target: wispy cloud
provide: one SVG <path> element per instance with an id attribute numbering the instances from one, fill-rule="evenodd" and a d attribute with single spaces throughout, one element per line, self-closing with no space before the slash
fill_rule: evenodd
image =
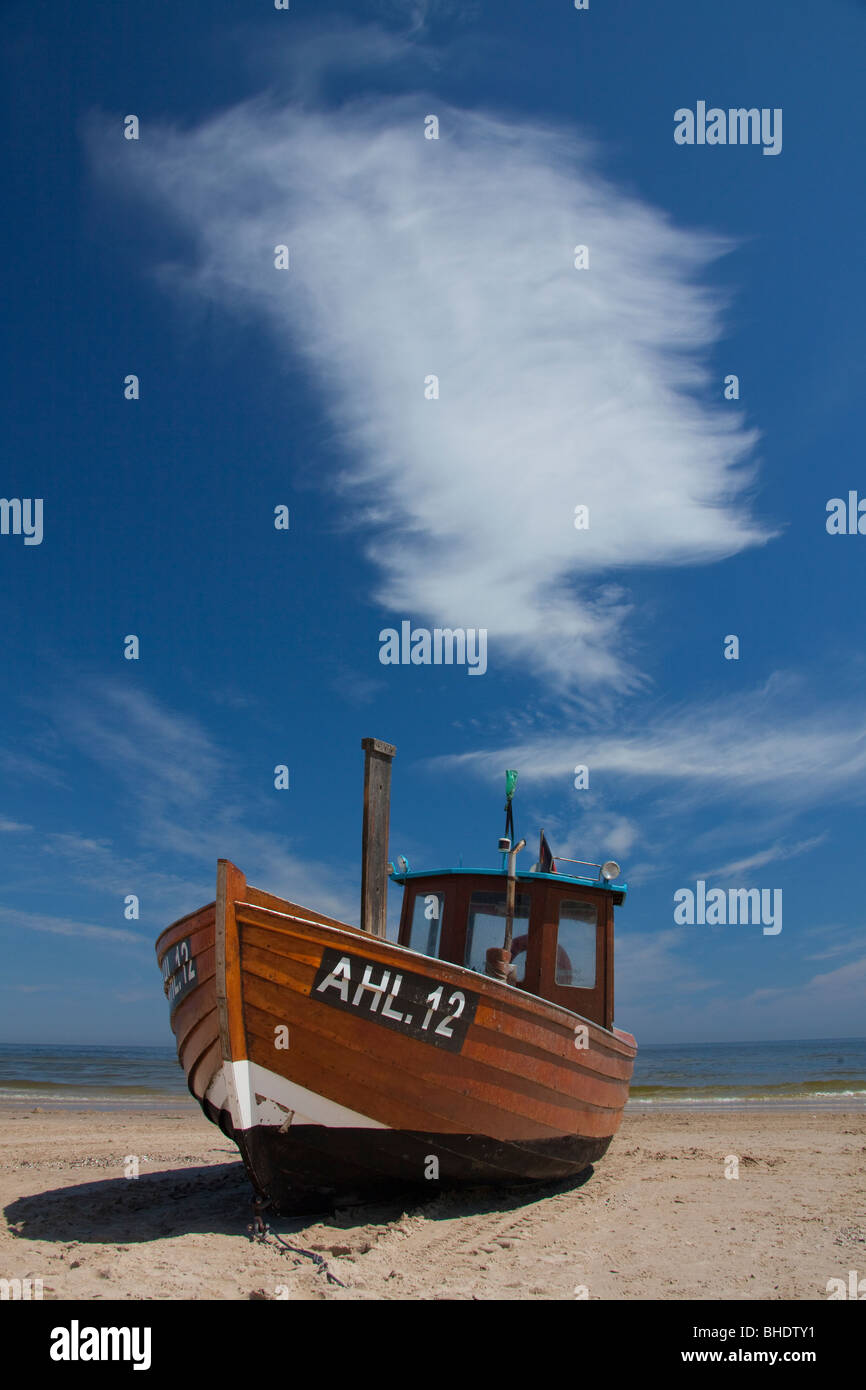
<path id="1" fill-rule="evenodd" d="M 86 681 L 64 701 L 62 715 L 65 734 L 92 759 L 140 796 L 163 808 L 201 802 L 218 778 L 221 768 L 220 754 L 196 721 L 164 708 L 143 691 L 123 686 L 120 682 Z"/>
<path id="2" fill-rule="evenodd" d="M 617 1014 L 625 1019 L 631 1010 L 662 1007 L 674 999 L 681 1003 L 715 988 L 718 982 L 705 976 L 684 947 L 688 944 L 681 929 L 669 928 L 639 935 L 621 929 L 617 935 Z"/>
<path id="3" fill-rule="evenodd" d="M 614 733 L 582 729 L 571 734 L 539 735 L 487 749 L 447 755 L 432 760 L 438 765 L 464 769 L 488 780 L 500 779 L 503 766 L 519 767 L 524 784 L 544 786 L 557 781 L 565 785 L 575 763 L 587 763 L 594 777 L 601 773 L 643 791 L 678 784 L 685 795 L 699 793 L 703 802 L 747 794 L 800 807 L 814 803 L 831 793 L 855 800 L 866 797 L 866 717 L 858 706 L 801 708 L 804 698 L 794 683 L 778 675 L 754 692 L 670 709 L 642 720 L 638 729 Z"/>
<path id="4" fill-rule="evenodd" d="M 12 984 L 2 986 L 16 992 L 26 994 L 50 992 L 55 992 L 64 987 L 59 984 L 40 983 L 38 984 L 21 984 Z"/>
<path id="5" fill-rule="evenodd" d="M 636 822 L 625 816 L 605 809 L 598 799 L 585 793 L 581 797 L 580 806 L 583 814 L 576 825 L 574 814 L 548 813 L 536 817 L 557 858 L 586 859 L 587 855 L 597 852 L 604 858 L 628 855 L 641 838 L 641 829 Z"/>
<path id="6" fill-rule="evenodd" d="M 741 859 L 736 860 L 716 868 L 703 871 L 707 878 L 719 879 L 739 876 L 772 863 L 788 860 L 807 853 L 827 840 L 827 832 L 790 845 L 779 843 Z"/>
<path id="7" fill-rule="evenodd" d="M 806 952 L 802 958 L 806 961 L 824 961 L 859 955 L 863 950 L 864 933 L 862 925 L 852 927 L 846 924 L 833 923 L 804 929 L 803 935 L 807 940 L 816 939 L 820 949 Z"/>
<path id="8" fill-rule="evenodd" d="M 810 1023 L 818 1019 L 825 1019 L 830 1027 L 851 1027 L 850 1019 L 855 1020 L 854 1028 L 862 1028 L 863 1001 L 866 996 L 866 954 L 833 970 L 817 974 L 803 984 L 786 987 L 770 987 L 757 990 L 743 1000 L 744 1009 L 758 1003 L 768 1021 L 801 1017 L 809 1019 Z M 837 1032 L 827 1036 L 839 1036 Z"/>
<path id="9" fill-rule="evenodd" d="M 701 942 L 689 929 L 665 928 L 637 935 L 627 930 L 618 932 L 616 1010 L 619 1025 L 660 1042 L 699 1038 L 708 1041 L 744 1038 L 862 1036 L 866 959 L 863 955 L 862 940 L 845 942 L 853 958 L 834 969 L 797 982 L 777 984 L 778 964 L 766 950 L 766 940 L 758 936 L 749 945 L 748 978 L 774 981 L 743 994 L 741 974 L 731 981 L 729 965 L 720 957 L 712 974 L 708 974 Z M 742 943 L 731 942 L 728 949 L 742 949 Z"/>
<path id="10" fill-rule="evenodd" d="M 151 127 L 132 158 L 117 139 L 91 131 L 91 147 L 102 176 L 160 206 L 190 233 L 190 263 L 161 268 L 167 291 L 185 290 L 263 319 L 289 353 L 306 358 L 343 440 L 347 523 L 361 527 L 380 578 L 376 598 L 387 611 L 441 625 L 487 627 L 493 667 L 518 659 L 564 687 L 635 683 L 624 630 L 632 601 L 612 572 L 719 560 L 766 540 L 771 531 L 751 518 L 746 499 L 754 437 L 708 376 L 707 353 L 723 332 L 720 305 L 703 280 L 709 264 L 730 247 L 718 237 L 674 226 L 669 218 L 601 176 L 596 152 L 575 133 L 413 98 L 381 97 L 319 111 L 263 98 L 235 107 L 190 130 Z M 440 121 L 440 140 L 424 139 L 424 117 L 432 111 Z M 274 247 L 290 246 L 291 270 L 274 269 Z M 590 270 L 574 269 L 573 247 L 590 247 Z M 576 505 L 590 508 L 589 530 L 574 529 Z M 440 399 L 424 399 L 427 375 L 439 376 Z"/>
<path id="11" fill-rule="evenodd" d="M 47 759 L 33 757 L 18 751 L 0 748 L 0 768 L 11 780 L 28 779 L 47 782 L 56 786 L 66 786 L 66 781 L 56 765 Z"/>
<path id="12" fill-rule="evenodd" d="M 120 928 L 111 928 L 43 914 L 36 914 L 0 906 L 0 923 L 21 930 L 35 931 L 64 936 L 86 938 L 109 941 L 115 944 L 131 944 L 150 949 L 150 943 L 139 934 Z"/>
<path id="13" fill-rule="evenodd" d="M 661 1042 L 688 1041 L 698 1038 L 705 1042 L 730 1042 L 732 1027 L 740 1037 L 753 1040 L 791 1037 L 822 1038 L 863 1037 L 863 993 L 866 976 L 866 960 L 859 965 L 825 978 L 825 987 L 814 985 L 801 989 L 757 991 L 745 1001 L 732 991 L 719 997 L 692 1001 L 681 995 L 662 991 L 654 999 L 640 998 L 627 1011 L 619 1010 L 624 1025 L 638 1035 Z"/>
<path id="14" fill-rule="evenodd" d="M 115 843 L 106 838 L 96 839 L 73 832 L 54 832 L 39 840 L 38 852 L 44 867 L 48 855 L 62 861 L 62 872 L 65 880 L 122 901 L 130 892 L 139 896 L 146 912 L 170 910 L 180 902 L 203 901 L 213 889 L 211 865 L 202 863 L 198 874 L 171 872 L 166 861 L 171 848 L 165 844 L 162 857 L 138 853 L 127 843 L 125 852 L 121 852 Z M 137 844 L 140 836 L 140 825 L 131 832 Z"/>
<path id="15" fill-rule="evenodd" d="M 392 69 L 407 62 L 423 69 L 436 68 L 438 57 L 436 50 L 419 42 L 427 28 L 432 6 L 429 0 L 419 0 L 407 16 L 404 0 L 394 0 L 396 24 L 387 29 L 376 23 L 340 16 L 319 15 L 312 25 L 292 20 L 292 43 L 262 47 L 259 36 L 239 25 L 234 36 L 251 71 L 266 74 L 269 89 L 286 87 L 295 101 L 314 102 L 320 98 L 331 78 Z"/>
<path id="16" fill-rule="evenodd" d="M 178 915 L 212 896 L 216 858 L 230 855 L 255 880 L 263 881 L 272 890 L 352 922 L 357 915 L 357 906 L 331 865 L 318 863 L 304 850 L 293 851 L 284 834 L 255 828 L 255 821 L 268 817 L 269 807 L 232 774 L 233 762 L 196 719 L 179 714 L 141 689 L 132 690 L 116 681 L 87 680 L 65 687 L 62 698 L 45 705 L 66 746 L 110 773 L 117 788 L 117 806 L 127 834 L 123 854 L 108 839 L 69 832 L 48 835 L 42 851 L 64 857 L 80 881 L 114 894 L 137 893 L 150 911 L 155 903 L 168 905 Z M 195 866 L 195 883 L 187 874 Z"/>

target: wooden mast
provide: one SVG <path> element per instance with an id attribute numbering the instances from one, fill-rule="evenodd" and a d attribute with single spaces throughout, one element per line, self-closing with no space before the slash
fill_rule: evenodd
<path id="1" fill-rule="evenodd" d="M 391 765 L 396 750 L 395 746 L 374 738 L 364 738 L 361 745 L 365 752 L 363 828 L 362 843 L 361 929 L 385 939 L 386 931 L 388 870 L 387 866 L 389 826 Z"/>

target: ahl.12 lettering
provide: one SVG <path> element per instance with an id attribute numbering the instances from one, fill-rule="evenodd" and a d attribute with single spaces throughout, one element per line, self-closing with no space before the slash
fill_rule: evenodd
<path id="1" fill-rule="evenodd" d="M 310 996 L 338 1009 L 357 1015 L 414 1038 L 451 1051 L 460 1051 L 477 1007 L 478 995 L 469 990 L 453 988 L 447 984 L 411 971 L 389 968 L 381 962 L 328 948 L 323 953 Z"/>
<path id="2" fill-rule="evenodd" d="M 171 948 L 164 958 L 161 965 L 165 992 L 172 1011 L 177 1002 L 197 984 L 198 980 L 195 962 L 191 952 L 190 940 L 187 938 Z"/>

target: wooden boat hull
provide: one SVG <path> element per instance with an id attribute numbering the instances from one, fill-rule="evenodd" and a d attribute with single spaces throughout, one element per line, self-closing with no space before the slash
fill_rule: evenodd
<path id="1" fill-rule="evenodd" d="M 526 1145 L 473 1134 L 446 1134 L 436 1131 L 382 1130 L 293 1125 L 290 1143 L 274 1127 L 256 1126 L 241 1135 L 242 1149 L 257 1190 L 278 1196 L 277 1206 L 293 1203 L 298 1194 L 311 1194 L 320 1205 L 325 1198 L 344 1201 L 353 1196 L 385 1196 L 411 1186 L 426 1188 L 437 1184 L 449 1187 L 560 1180 L 580 1173 L 606 1153 L 611 1137 L 590 1140 L 578 1136 Z M 433 1155 L 438 1160 L 434 1178 L 424 1183 L 421 1178 Z"/>
<path id="2" fill-rule="evenodd" d="M 236 1141 L 257 1195 L 279 1211 L 298 1211 L 415 1188 L 557 1180 L 578 1174 L 604 1154 L 620 1123 L 636 1050 L 630 1035 L 606 1028 L 514 987 L 383 940 L 248 887 L 240 871 L 220 860 L 217 901 L 164 931 L 156 946 L 172 1005 L 172 1024 L 188 1083 L 207 1115 Z"/>

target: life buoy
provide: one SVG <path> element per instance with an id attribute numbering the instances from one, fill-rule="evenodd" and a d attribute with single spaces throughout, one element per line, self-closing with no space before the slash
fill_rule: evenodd
<path id="1" fill-rule="evenodd" d="M 572 967 L 570 957 L 562 945 L 558 943 L 557 950 L 557 957 L 556 972 L 558 976 L 566 975 L 570 977 L 572 972 Z M 517 956 L 526 952 L 528 947 L 528 935 L 524 934 L 513 939 L 511 948 L 512 964 L 514 964 Z M 525 962 L 521 962 L 524 967 L 523 973 L 525 976 Z"/>

